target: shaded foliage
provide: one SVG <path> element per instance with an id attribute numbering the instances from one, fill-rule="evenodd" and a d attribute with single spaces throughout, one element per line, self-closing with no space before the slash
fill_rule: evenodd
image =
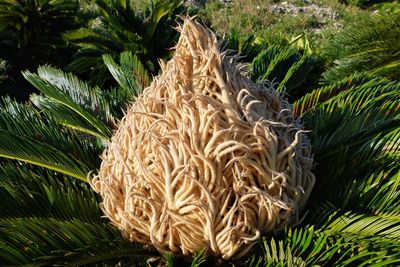
<path id="1" fill-rule="evenodd" d="M 174 28 L 179 22 L 178 15 L 184 15 L 188 12 L 181 1 L 177 0 L 171 1 L 152 1 L 143 13 L 134 9 L 130 0 L 116 1 L 118 0 L 94 0 L 94 7 L 97 12 L 95 18 L 88 22 L 86 26 L 66 34 L 65 38 L 80 48 L 74 56 L 73 61 L 67 66 L 67 70 L 75 73 L 83 77 L 90 78 L 92 81 L 101 86 L 108 83 L 112 80 L 103 61 L 102 56 L 107 54 L 115 59 L 121 52 L 128 51 L 136 55 L 148 72 L 153 74 L 157 74 L 159 69 L 158 62 L 159 58 L 168 58 L 170 54 L 170 50 L 174 45 L 178 36 Z"/>
<path id="2" fill-rule="evenodd" d="M 73 50 L 62 37 L 63 32 L 79 27 L 79 1 L 75 0 L 0 0 L 0 59 L 7 62 L 6 77 L 0 84 L 0 95 L 9 94 L 22 100 L 26 98 L 33 90 L 21 75 L 21 71 L 28 70 L 33 70 L 42 64 L 52 64 L 56 66 L 61 66 L 65 63 L 65 59 L 72 56 Z"/>
<path id="3" fill-rule="evenodd" d="M 305 82 L 309 73 L 313 68 L 315 63 L 315 58 L 311 55 L 300 51 L 294 47 L 290 46 L 273 45 L 263 50 L 253 59 L 250 67 L 251 69 L 251 77 L 255 80 L 262 81 L 267 80 L 277 84 L 276 89 L 278 91 L 285 91 L 290 95 L 294 94 L 296 89 Z"/>

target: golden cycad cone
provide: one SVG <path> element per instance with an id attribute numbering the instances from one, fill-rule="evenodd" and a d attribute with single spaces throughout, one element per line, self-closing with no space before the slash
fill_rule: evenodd
<path id="1" fill-rule="evenodd" d="M 174 57 L 166 64 L 162 64 L 162 72 L 130 107 L 102 157 L 103 161 L 98 175 L 91 180 L 91 185 L 103 197 L 102 208 L 105 214 L 122 232 L 125 237 L 131 240 L 152 245 L 161 251 L 171 251 L 179 254 L 188 255 L 205 248 L 207 253 L 225 259 L 236 259 L 245 256 L 263 234 L 283 227 L 298 220 L 298 212 L 307 199 L 314 183 L 314 176 L 310 171 L 312 164 L 310 144 L 293 117 L 289 104 L 267 84 L 256 84 L 247 79 L 242 66 L 235 64 L 234 59 L 221 53 L 215 35 L 207 29 L 188 17 L 179 29 L 181 33 Z"/>

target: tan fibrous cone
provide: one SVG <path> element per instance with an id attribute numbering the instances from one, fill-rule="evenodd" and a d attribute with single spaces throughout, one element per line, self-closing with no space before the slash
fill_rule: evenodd
<path id="1" fill-rule="evenodd" d="M 174 57 L 166 64 L 162 64 L 162 72 L 130 107 L 102 157 L 103 161 L 98 175 L 92 178 L 91 185 L 103 197 L 102 208 L 105 214 L 122 232 L 125 237 L 133 241 L 152 245 L 162 252 L 170 251 L 178 254 L 189 255 L 205 248 L 207 254 L 226 259 L 237 259 L 246 255 L 263 234 L 278 230 L 299 220 L 299 210 L 304 206 L 314 183 L 314 177 L 310 170 L 312 166 L 311 151 L 309 141 L 293 116 L 290 106 L 268 83 L 255 84 L 246 77 L 245 68 L 221 52 L 215 34 L 187 17 L 179 30 L 181 34 Z"/>

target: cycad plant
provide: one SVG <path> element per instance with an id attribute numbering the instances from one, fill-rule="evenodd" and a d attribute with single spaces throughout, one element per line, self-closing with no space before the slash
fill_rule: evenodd
<path id="1" fill-rule="evenodd" d="M 251 34 L 246 36 L 240 36 L 236 29 L 231 29 L 230 33 L 225 41 L 225 47 L 239 54 L 239 60 L 245 63 L 249 63 L 250 75 L 253 81 L 262 82 L 266 80 L 270 81 L 277 91 L 285 91 L 288 96 L 292 99 L 302 95 L 309 90 L 306 86 L 319 78 L 320 70 L 318 59 L 315 54 L 311 49 L 308 40 L 304 34 L 294 37 L 290 39 L 278 38 L 269 39 Z"/>
<path id="2" fill-rule="evenodd" d="M 112 132 L 112 127 L 128 103 L 137 94 L 139 77 L 147 77 L 145 72 L 141 72 L 142 76 L 123 73 L 128 69 L 137 69 L 139 74 L 142 67 L 134 64 L 138 62 L 130 53 L 121 54 L 121 65 L 105 58 L 121 87 L 117 90 L 103 91 L 96 87 L 91 87 L 74 76 L 50 67 L 40 67 L 37 74 L 26 72 L 25 77 L 35 86 L 41 90 L 41 94 L 32 95 L 30 104 L 19 104 L 8 97 L 1 99 L 0 134 L 3 139 L 0 146 L 1 164 L 0 171 L 1 181 L 0 190 L 1 200 L 9 204 L 1 210 L 1 227 L 0 262 L 5 265 L 73 263 L 78 265 L 99 262 L 115 264 L 122 260 L 126 263 L 135 262 L 137 257 L 153 255 L 154 251 L 144 249 L 122 239 L 118 230 L 110 226 L 106 220 L 102 219 L 97 197 L 86 183 L 88 171 L 96 169 L 100 163 L 99 156 Z"/>
<path id="3" fill-rule="evenodd" d="M 73 55 L 74 50 L 68 46 L 62 35 L 66 31 L 78 28 L 80 22 L 78 14 L 79 6 L 79 1 L 75 0 L 0 0 L 0 59 L 6 61 L 8 65 L 6 80 L 0 84 L 0 91 L 3 95 L 7 93 L 20 98 L 26 98 L 30 91 L 26 86 L 27 84 L 20 71 L 29 70 L 35 70 L 40 64 L 52 64 L 57 66 L 61 66 L 65 59 Z"/>
<path id="4" fill-rule="evenodd" d="M 153 1 L 146 7 L 144 11 L 135 10 L 130 0 L 94 0 L 91 7 L 95 12 L 94 18 L 88 22 L 86 26 L 77 30 L 65 34 L 65 38 L 70 42 L 78 46 L 79 50 L 74 56 L 73 61 L 67 66 L 67 70 L 89 78 L 94 81 L 99 85 L 107 83 L 111 78 L 106 67 L 103 63 L 102 56 L 108 54 L 115 58 L 122 52 L 129 51 L 138 56 L 146 70 L 153 74 L 157 73 L 159 69 L 158 63 L 158 59 L 163 58 L 168 58 L 177 36 L 177 34 L 174 28 L 178 24 L 177 16 L 186 14 L 186 9 L 181 1 L 177 0 L 171 1 Z"/>
<path id="5" fill-rule="evenodd" d="M 101 216 L 98 197 L 87 184 L 87 175 L 100 167 L 100 155 L 128 104 L 135 99 L 148 75 L 140 61 L 131 53 L 122 53 L 118 63 L 111 57 L 102 57 L 108 69 L 119 85 L 118 89 L 104 90 L 91 86 L 72 75 L 50 67 L 39 67 L 37 74 L 25 72 L 26 79 L 39 90 L 40 94 L 32 95 L 30 103 L 20 104 L 9 98 L 2 98 L 0 110 L 0 194 L 2 202 L 6 203 L 0 211 L 0 262 L 5 265 L 68 265 L 138 266 L 142 264 L 176 266 L 187 264 L 167 253 L 162 261 L 152 248 L 131 243 L 123 239 L 117 229 Z M 248 258 L 234 264 L 248 266 L 395 266 L 400 264 L 400 167 L 398 163 L 400 158 L 400 84 L 378 77 L 359 73 L 328 86 L 319 88 L 296 99 L 293 105 L 295 115 L 302 118 L 305 128 L 311 131 L 311 141 L 314 153 L 316 185 L 305 208 L 307 212 L 299 223 L 264 239 Z M 193 261 L 191 266 L 208 266 L 221 263 L 210 258 L 207 263 L 199 253 Z"/>
<path id="6" fill-rule="evenodd" d="M 383 13 L 362 15 L 341 32 L 335 36 L 327 50 L 329 57 L 333 59 L 333 67 L 327 70 L 324 74 L 324 83 L 328 84 L 345 78 L 357 72 L 361 72 L 366 71 L 372 74 L 386 77 L 398 81 L 400 77 L 398 69 L 400 65 L 400 13 L 396 12 L 389 14 L 382 12 Z M 362 23 L 358 23 L 361 19 Z"/>
<path id="7" fill-rule="evenodd" d="M 310 52 L 309 54 L 290 45 L 271 45 L 260 52 L 253 60 L 250 66 L 251 68 L 251 75 L 254 80 L 263 81 L 268 80 L 276 84 L 276 90 L 281 91 L 285 90 L 289 95 L 294 95 L 298 89 L 305 81 L 308 75 L 313 68 L 316 62 L 315 58 Z"/>

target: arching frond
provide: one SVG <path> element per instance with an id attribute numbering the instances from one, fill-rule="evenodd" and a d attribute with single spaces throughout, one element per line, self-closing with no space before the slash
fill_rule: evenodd
<path id="1" fill-rule="evenodd" d="M 120 64 L 117 64 L 114 60 L 110 55 L 104 55 L 103 58 L 105 64 L 110 72 L 114 78 L 122 88 L 133 95 L 138 95 L 140 91 L 149 85 L 151 80 L 148 73 L 136 55 L 134 55 L 130 52 L 124 52 L 120 54 Z"/>
<path id="2" fill-rule="evenodd" d="M 332 83 L 342 79 L 354 73 L 365 71 L 372 74 L 390 78 L 399 82 L 400 76 L 398 70 L 400 63 L 400 44 L 399 40 L 400 32 L 400 15 L 397 11 L 391 14 L 382 14 L 378 15 L 372 14 L 365 14 L 350 24 L 342 31 L 338 33 L 327 48 L 329 54 L 334 60 L 334 66 L 326 71 L 323 75 L 325 84 Z M 362 24 L 358 23 L 362 20 Z"/>
<path id="3" fill-rule="evenodd" d="M 73 220 L 62 220 L 47 218 L 18 218 L 14 219 L 0 219 L 0 257 L 2 264 L 9 265 L 18 265 L 29 264 L 53 266 L 56 265 L 68 265 L 77 266 L 93 264 L 111 263 L 115 264 L 122 263 L 132 264 L 140 259 L 146 258 L 156 254 L 156 252 L 149 250 L 123 239 L 118 230 L 114 228 L 107 223 L 89 223 L 75 219 Z"/>
<path id="4" fill-rule="evenodd" d="M 90 169 L 82 162 L 51 146 L 43 142 L 38 141 L 28 137 L 17 136 L 12 132 L 7 131 L 0 129 L 0 158 L 10 159 L 31 164 L 52 170 L 74 177 L 83 181 L 86 181 L 86 176 Z"/>
<path id="5" fill-rule="evenodd" d="M 315 89 L 302 97 L 296 100 L 293 105 L 293 109 L 296 116 L 300 116 L 304 113 L 315 107 L 317 104 L 322 103 L 326 101 L 344 91 L 356 89 L 359 86 L 376 86 L 385 85 L 391 82 L 385 78 L 373 76 L 365 73 L 360 74 L 355 74 L 351 76 L 327 86 Z"/>
<path id="6" fill-rule="evenodd" d="M 312 226 L 310 227 L 288 229 L 280 235 L 274 238 L 264 238 L 261 250 L 260 256 L 252 256 L 245 266 L 252 267 L 271 266 L 337 266 L 343 258 L 347 258 L 351 256 L 351 246 L 341 238 L 321 231 Z"/>
<path id="7" fill-rule="evenodd" d="M 392 82 L 371 80 L 371 81 L 342 92 L 323 102 L 319 103 L 303 114 L 303 121 L 308 129 L 312 129 L 311 136 L 315 154 L 317 182 L 316 190 L 327 190 L 332 191 L 343 186 L 342 182 L 351 181 L 357 176 L 366 178 L 373 173 L 392 169 L 393 165 L 398 159 L 399 152 L 398 139 L 398 134 L 390 132 L 397 130 L 400 125 L 400 115 L 397 111 L 400 105 L 400 85 Z M 329 162 L 329 164 L 320 164 L 323 162 Z"/>
<path id="8" fill-rule="evenodd" d="M 101 23 L 89 23 L 83 28 L 65 34 L 66 39 L 80 47 L 79 51 L 75 54 L 74 59 L 67 67 L 67 70 L 79 74 L 88 74 L 99 85 L 109 84 L 111 77 L 107 71 L 102 59 L 102 55 L 110 55 L 115 60 L 119 54 L 125 51 L 130 51 L 138 57 L 145 68 L 149 73 L 156 74 L 159 72 L 158 60 L 169 57 L 171 52 L 170 48 L 174 46 L 177 36 L 177 32 L 172 28 L 178 24 L 177 15 L 185 15 L 188 11 L 181 1 L 176 0 L 170 1 L 152 1 L 143 12 L 139 12 L 134 8 L 129 0 L 117 1 L 113 1 L 95 0 L 97 19 Z"/>
<path id="9" fill-rule="evenodd" d="M 73 157 L 78 159 L 86 164 L 92 169 L 96 168 L 100 162 L 99 158 L 93 157 L 94 154 L 99 154 L 105 147 L 101 144 L 97 143 L 92 139 L 69 130 L 60 126 L 46 114 L 40 112 L 34 107 L 28 104 L 21 104 L 14 101 L 7 97 L 0 99 L 0 128 L 21 137 L 23 136 L 31 138 L 38 141 L 43 142 L 61 151 L 66 152 Z"/>
<path id="10" fill-rule="evenodd" d="M 82 183 L 68 177 L 57 175 L 45 170 L 37 169 L 33 169 L 23 165 L 18 167 L 10 162 L 0 164 L 0 199 L 6 204 L 0 211 L 0 218 L 5 219 L 34 217 L 49 218 L 66 219 L 70 220 L 77 219 L 88 222 L 100 223 L 102 220 L 98 200 L 96 196 L 86 183 Z"/>
<path id="11" fill-rule="evenodd" d="M 70 127 L 96 136 L 107 140 L 111 134 L 111 128 L 106 124 L 111 118 L 108 103 L 99 101 L 100 90 L 97 88 L 91 88 L 70 74 L 65 74 L 59 70 L 48 67 L 39 67 L 37 75 L 29 72 L 24 73 L 25 78 L 41 92 L 46 96 L 46 98 L 36 97 L 33 98 L 35 105 L 45 110 L 48 109 L 49 104 L 52 103 L 51 116 L 62 124 Z M 64 113 L 71 113 L 82 120 L 78 123 L 74 120 L 67 120 L 72 117 L 65 117 Z M 57 106 L 57 110 L 53 109 Z"/>
<path id="12" fill-rule="evenodd" d="M 89 139 L 85 138 L 58 126 L 55 122 L 48 118 L 44 118 L 36 109 L 31 106 L 23 104 L 18 104 L 8 98 L 4 98 L 1 102 L 0 111 L 0 131 L 1 139 L 0 154 L 2 158 L 16 160 L 50 169 L 86 181 L 87 172 L 97 167 L 100 160 L 98 157 L 93 158 L 93 153 L 99 154 L 104 147 Z"/>
<path id="13" fill-rule="evenodd" d="M 255 57 L 250 66 L 252 79 L 260 81 L 265 80 L 273 81 L 278 84 L 277 91 L 281 91 L 286 90 L 289 94 L 293 91 L 305 81 L 309 72 L 311 71 L 315 63 L 315 59 L 313 56 L 300 51 L 294 47 L 290 46 L 273 45 L 264 49 Z"/>
<path id="14" fill-rule="evenodd" d="M 400 210 L 388 213 L 383 212 L 375 213 L 365 213 L 337 208 L 332 203 L 326 202 L 321 202 L 314 205 L 312 215 L 309 220 L 316 224 L 326 233 L 343 237 L 345 241 L 352 245 L 357 250 L 353 251 L 355 260 L 358 255 L 367 254 L 367 258 L 362 260 L 359 264 L 370 264 L 396 260 L 395 261 L 399 262 L 400 248 L 397 243 L 400 239 Z M 350 262 L 351 258 L 346 260 L 344 266 Z"/>

